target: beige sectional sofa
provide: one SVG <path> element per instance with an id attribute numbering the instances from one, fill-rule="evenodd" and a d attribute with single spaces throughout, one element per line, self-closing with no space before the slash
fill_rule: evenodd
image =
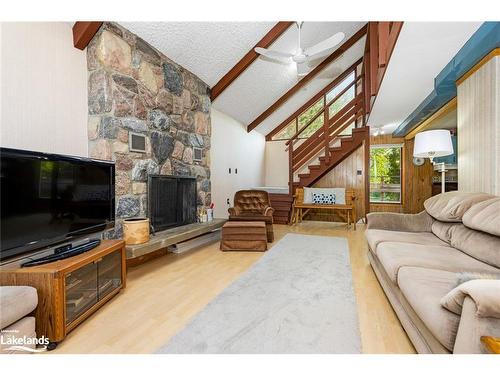
<path id="1" fill-rule="evenodd" d="M 22 354 L 27 352 L 23 350 L 9 349 L 17 344 L 11 345 L 12 340 L 19 339 L 25 337 L 32 339 L 36 339 L 35 326 L 35 316 L 26 316 L 33 312 L 37 306 L 38 302 L 37 292 L 35 288 L 28 286 L 0 286 L 0 354 Z M 26 344 L 25 346 L 32 349 L 36 349 L 34 344 Z"/>
<path id="2" fill-rule="evenodd" d="M 424 204 L 425 210 L 418 214 L 368 213 L 366 236 L 369 249 L 368 256 L 378 279 L 410 339 L 419 353 L 484 353 L 485 349 L 479 340 L 481 336 L 500 336 L 500 197 L 479 193 L 449 192 L 429 198 Z"/>

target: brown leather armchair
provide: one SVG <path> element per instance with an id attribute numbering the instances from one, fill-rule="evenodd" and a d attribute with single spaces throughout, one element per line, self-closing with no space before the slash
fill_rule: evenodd
<path id="1" fill-rule="evenodd" d="M 257 190 L 242 190 L 237 192 L 234 197 L 234 206 L 228 209 L 230 221 L 264 221 L 266 225 L 267 238 L 268 242 L 274 242 L 273 223 L 273 214 L 274 210 L 270 205 L 269 197 L 267 191 Z"/>

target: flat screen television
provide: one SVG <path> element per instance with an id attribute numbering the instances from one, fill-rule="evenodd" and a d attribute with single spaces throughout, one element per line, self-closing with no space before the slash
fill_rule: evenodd
<path id="1" fill-rule="evenodd" d="M 114 163 L 84 158 L 42 153 L 4 148 L 0 148 L 1 157 L 0 168 L 1 219 L 0 224 L 0 258 L 1 260 L 64 242 L 68 242 L 87 235 L 107 229 L 114 225 L 115 200 L 114 193 L 115 172 Z"/>

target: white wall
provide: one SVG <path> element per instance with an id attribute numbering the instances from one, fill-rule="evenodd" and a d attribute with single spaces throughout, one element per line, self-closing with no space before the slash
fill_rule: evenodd
<path id="1" fill-rule="evenodd" d="M 500 195 L 500 56 L 491 59 L 457 87 L 458 155 L 458 187 L 460 191 L 483 192 Z"/>
<path id="2" fill-rule="evenodd" d="M 215 205 L 214 216 L 220 218 L 227 217 L 227 208 L 232 205 L 234 193 L 239 190 L 262 186 L 264 181 L 265 136 L 255 131 L 248 133 L 245 126 L 231 117 L 212 108 L 211 113 L 211 126 L 212 132 L 210 157 L 211 155 L 211 182 L 212 200 Z M 225 202 L 229 197 L 230 205 Z M 232 174 L 228 173 L 230 167 Z M 237 167 L 238 173 L 234 173 Z"/>
<path id="3" fill-rule="evenodd" d="M 0 91 L 0 146 L 82 156 L 87 156 L 87 81 L 86 52 L 74 48 L 71 24 L 62 22 L 26 23 L 0 23 L 0 44 L 1 48 L 0 65 L 1 86 Z"/>
<path id="4" fill-rule="evenodd" d="M 286 147 L 285 145 L 286 141 L 266 141 L 265 160 L 265 185 L 271 187 L 283 187 L 288 188 L 289 172 L 289 159 L 288 152 L 285 151 Z"/>

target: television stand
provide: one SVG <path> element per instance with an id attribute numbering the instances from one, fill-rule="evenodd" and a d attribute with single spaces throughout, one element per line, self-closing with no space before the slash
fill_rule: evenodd
<path id="1" fill-rule="evenodd" d="M 0 285 L 18 285 L 31 286 L 37 289 L 38 297 L 38 305 L 35 311 L 37 337 L 46 336 L 52 344 L 48 349 L 52 349 L 71 331 L 123 289 L 126 283 L 125 244 L 123 240 L 103 240 L 99 246 L 80 254 L 61 260 L 35 266 L 22 268 L 9 264 L 0 267 Z"/>
<path id="2" fill-rule="evenodd" d="M 101 241 L 100 239 L 93 239 L 86 243 L 78 245 L 74 247 L 70 247 L 64 246 L 62 250 L 56 249 L 54 254 L 51 254 L 42 258 L 36 259 L 31 260 L 22 264 L 21 267 L 31 267 L 48 263 L 64 259 L 81 254 L 90 250 L 100 245 Z"/>

